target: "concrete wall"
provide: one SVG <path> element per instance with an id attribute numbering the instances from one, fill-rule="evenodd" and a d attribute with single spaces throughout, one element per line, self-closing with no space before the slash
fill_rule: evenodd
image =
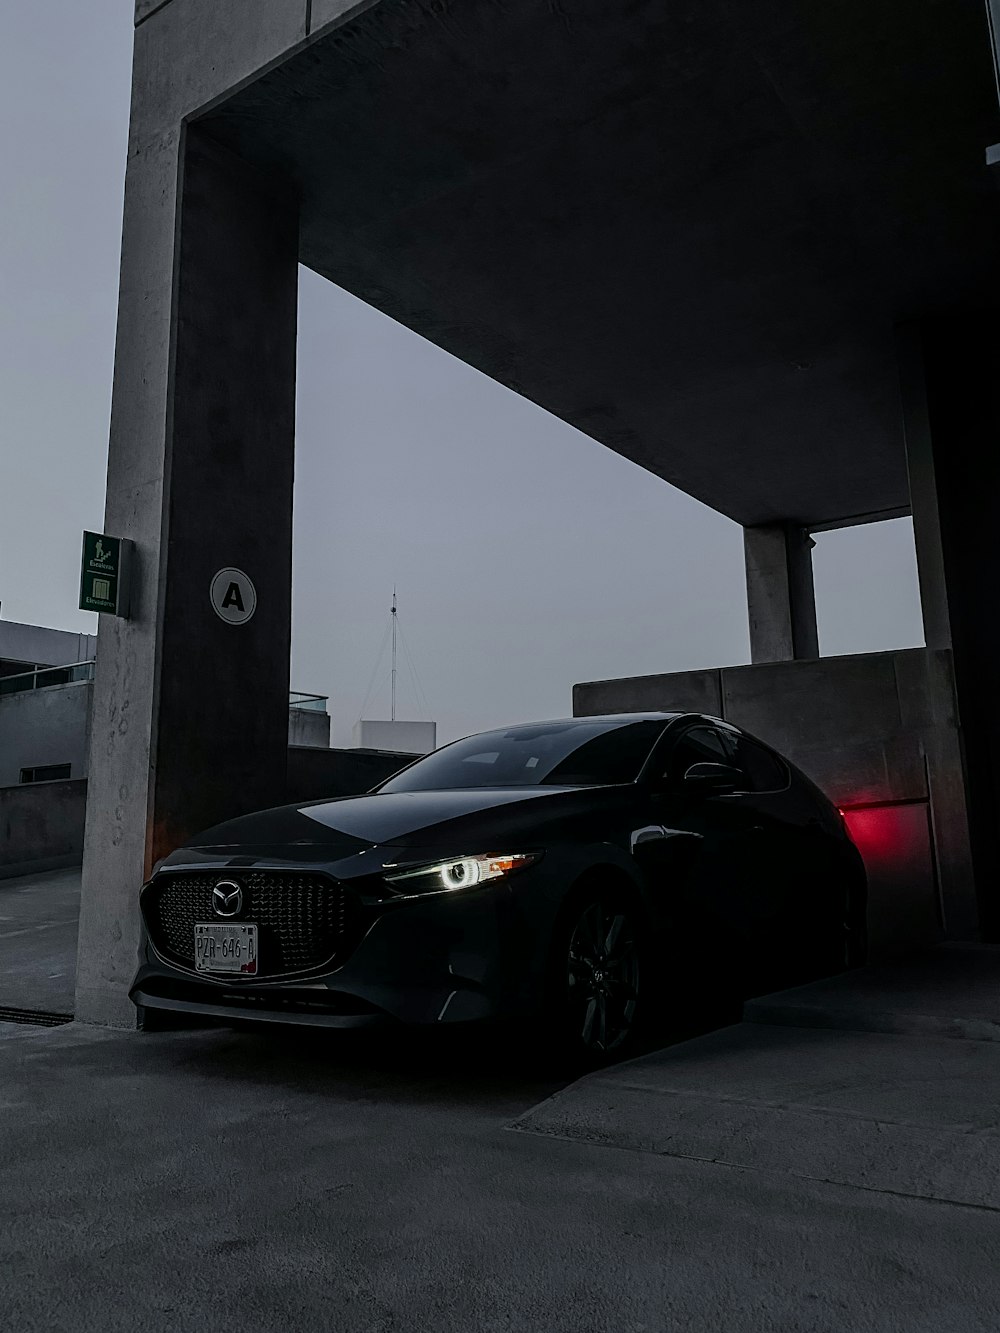
<path id="1" fill-rule="evenodd" d="M 358 748 L 417 754 L 428 753 L 436 748 L 436 723 L 423 721 L 385 720 L 362 720 L 355 724 L 352 737 L 353 747 Z"/>
<path id="2" fill-rule="evenodd" d="M 87 787 L 84 777 L 70 780 L 0 787 L 0 878 L 81 863 L 82 859 Z M 290 746 L 288 751 L 287 790 L 284 799 L 291 802 L 364 794 L 417 757 L 411 754 L 324 749 L 312 746 Z"/>
<path id="3" fill-rule="evenodd" d="M 412 754 L 312 748 L 289 746 L 287 800 L 293 802 L 362 794 L 412 762 L 417 756 Z"/>
<path id="4" fill-rule="evenodd" d="M 79 682 L 0 696 L 0 787 L 19 783 L 21 768 L 52 764 L 71 763 L 71 779 L 81 779 L 87 777 L 92 689 L 92 682 Z"/>
<path id="5" fill-rule="evenodd" d="M 39 665 L 60 666 L 89 660 L 94 657 L 96 646 L 96 635 L 92 635 L 60 630 L 14 622 L 0 620 L 0 658 Z"/>
<path id="6" fill-rule="evenodd" d="M 18 784 L 21 768 L 68 762 L 72 765 L 71 778 L 83 778 L 88 775 L 93 682 L 77 682 L 0 697 L 0 786 Z M 288 709 L 288 744 L 328 748 L 330 740 L 330 718 L 328 713 L 311 710 Z"/>
<path id="7" fill-rule="evenodd" d="M 289 712 L 288 745 L 295 746 L 314 747 L 328 749 L 330 745 L 330 734 L 331 720 L 329 714 L 323 711 L 299 709 L 291 708 Z"/>
<path id="8" fill-rule="evenodd" d="M 917 650 L 777 663 L 578 684 L 574 689 L 575 715 L 654 709 L 699 711 L 730 720 L 772 744 L 808 774 L 847 814 L 867 862 L 871 884 L 871 929 L 874 946 L 883 953 L 937 937 L 972 938 L 978 932 L 964 796 L 961 742 L 957 722 L 951 654 L 946 650 Z"/>
<path id="9" fill-rule="evenodd" d="M 73 779 L 87 777 L 93 682 L 79 682 L 0 697 L 0 786 L 18 784 L 22 767 L 71 762 Z M 329 748 L 331 719 L 328 713 L 311 710 L 289 709 L 288 745 Z"/>
<path id="10" fill-rule="evenodd" d="M 78 864 L 82 859 L 87 784 L 85 778 L 64 781 L 15 786 L 0 786 L 0 878 Z"/>

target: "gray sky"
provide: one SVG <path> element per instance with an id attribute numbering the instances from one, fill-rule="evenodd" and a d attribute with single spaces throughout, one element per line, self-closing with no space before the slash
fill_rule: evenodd
<path id="1" fill-rule="evenodd" d="M 370 683 L 396 582 L 403 633 L 442 741 L 491 724 L 569 713 L 573 681 L 745 662 L 749 658 L 740 528 L 506 390 L 313 274 L 302 272 L 292 673 L 294 688 L 330 694 L 335 743 L 346 743 Z M 0 596 L 3 617 L 92 632 L 97 616 L 75 610 L 81 529 L 101 526 L 114 337 L 121 203 L 129 95 L 132 0 L 48 0 L 44 25 L 30 0 L 9 0 L 0 10 Z M 899 521 L 821 535 L 815 554 L 822 651 L 829 653 L 868 651 L 921 643 L 911 524 Z M 399 715 L 427 717 L 403 657 L 400 664 Z M 365 715 L 389 716 L 389 659 L 385 655 Z"/>

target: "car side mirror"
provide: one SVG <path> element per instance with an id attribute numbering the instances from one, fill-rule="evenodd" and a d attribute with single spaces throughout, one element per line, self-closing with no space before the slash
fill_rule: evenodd
<path id="1" fill-rule="evenodd" d="M 710 794 L 723 794 L 735 792 L 745 788 L 746 782 L 745 776 L 740 769 L 726 764 L 709 762 L 699 762 L 690 766 L 684 773 L 682 785 L 686 791 Z"/>

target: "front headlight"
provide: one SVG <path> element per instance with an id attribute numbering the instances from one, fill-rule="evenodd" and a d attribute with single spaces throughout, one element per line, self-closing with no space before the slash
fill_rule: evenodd
<path id="1" fill-rule="evenodd" d="M 385 875 L 385 880 L 405 896 L 455 891 L 502 878 L 540 859 L 540 853 L 482 855 L 459 858 Z"/>

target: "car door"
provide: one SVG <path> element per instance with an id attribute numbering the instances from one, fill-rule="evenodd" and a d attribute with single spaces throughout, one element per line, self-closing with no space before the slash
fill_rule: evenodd
<path id="1" fill-rule="evenodd" d="M 843 893 L 829 861 L 829 834 L 824 831 L 819 794 L 809 791 L 805 782 L 794 776 L 786 761 L 753 738 L 742 734 L 737 738 L 736 757 L 748 780 L 748 803 L 755 811 L 763 829 L 768 868 L 764 893 L 772 915 L 760 956 L 769 951 L 769 980 L 773 985 L 788 984 L 815 974 L 818 959 L 828 962 L 831 948 L 836 952 L 843 916 Z"/>
<path id="2" fill-rule="evenodd" d="M 736 764 L 735 731 L 699 719 L 667 738 L 648 775 L 653 829 L 660 829 L 660 838 L 635 850 L 669 899 L 678 930 L 700 945 L 736 946 L 743 952 L 752 950 L 759 927 L 761 887 L 765 877 L 762 821 L 746 790 L 711 792 L 684 788 L 684 775 L 694 763 Z"/>
<path id="3" fill-rule="evenodd" d="M 779 756 L 745 733 L 733 732 L 733 762 L 744 774 L 746 790 L 741 802 L 756 831 L 755 845 L 757 864 L 752 911 L 753 955 L 753 990 L 769 989 L 781 984 L 793 964 L 804 896 L 804 873 L 807 856 L 800 811 L 792 793 L 790 768 Z"/>

